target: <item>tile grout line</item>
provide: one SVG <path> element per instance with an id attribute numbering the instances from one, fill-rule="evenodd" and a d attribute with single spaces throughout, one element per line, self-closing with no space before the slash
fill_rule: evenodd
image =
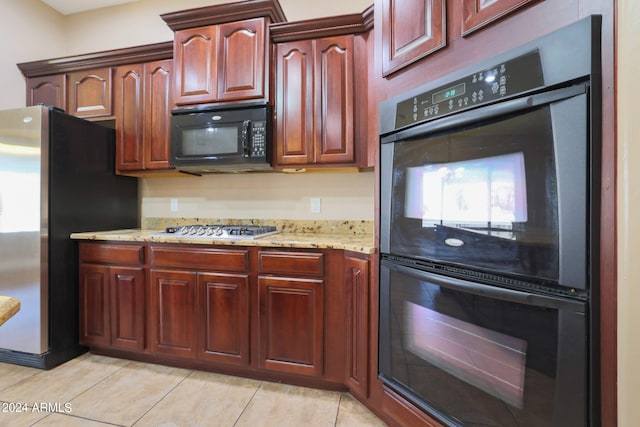
<path id="1" fill-rule="evenodd" d="M 259 386 L 258 386 L 253 394 L 246 404 L 245 406 L 236 419 L 232 425 L 232 427 L 235 427 L 245 412 L 248 407 L 255 397 L 258 392 L 263 386 L 264 382 L 260 382 Z"/>
<path id="2" fill-rule="evenodd" d="M 76 395 L 72 397 L 67 401 L 70 402 L 96 387 L 100 384 L 108 379 L 127 366 L 128 366 L 133 362 L 130 362 L 118 368 L 110 374 L 102 378 L 94 384 L 86 389 L 80 392 Z M 52 414 L 57 414 L 69 416 L 80 419 L 84 419 L 89 420 L 94 422 L 105 423 L 121 427 L 125 427 L 124 426 L 90 418 L 82 417 L 74 415 L 71 415 L 60 412 L 51 412 L 47 415 L 32 425 L 34 425 L 47 418 Z"/>
<path id="3" fill-rule="evenodd" d="M 152 410 L 159 404 L 165 400 L 168 396 L 188 378 L 194 374 L 195 370 L 189 370 L 189 374 L 187 375 L 181 380 L 173 387 L 163 396 L 137 419 L 129 426 L 133 427 L 138 423 Z"/>
<path id="4" fill-rule="evenodd" d="M 102 421 L 89 418 L 75 415 L 62 413 L 58 412 L 51 412 L 46 416 L 38 420 L 34 423 L 29 425 L 31 426 L 30 427 L 36 426 L 37 427 L 38 424 L 54 414 L 57 414 L 77 419 L 85 420 L 94 422 L 107 425 L 118 427 L 126 427 L 126 426 L 119 424 L 112 423 L 107 421 Z"/>
<path id="5" fill-rule="evenodd" d="M 342 399 L 343 398 L 342 393 L 340 393 L 338 402 L 336 414 L 334 423 L 334 427 L 337 427 L 340 410 Z"/>

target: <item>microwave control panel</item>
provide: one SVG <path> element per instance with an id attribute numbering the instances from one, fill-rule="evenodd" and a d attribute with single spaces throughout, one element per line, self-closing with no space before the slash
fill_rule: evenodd
<path id="1" fill-rule="evenodd" d="M 492 102 L 540 87 L 544 84 L 543 75 L 539 51 L 535 50 L 491 67 L 484 69 L 451 82 L 397 103 L 396 114 L 396 129 L 409 125 L 430 120 L 456 112 Z"/>
<path id="2" fill-rule="evenodd" d="M 266 157 L 266 121 L 251 121 L 251 157 Z"/>

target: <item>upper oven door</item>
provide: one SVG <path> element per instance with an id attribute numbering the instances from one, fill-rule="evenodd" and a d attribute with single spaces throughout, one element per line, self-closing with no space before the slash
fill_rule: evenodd
<path id="1" fill-rule="evenodd" d="M 381 146 L 381 252 L 463 267 L 553 286 L 564 286 L 575 289 L 587 289 L 589 246 L 589 183 L 588 86 L 579 85 L 511 100 L 437 120 L 384 137 Z"/>

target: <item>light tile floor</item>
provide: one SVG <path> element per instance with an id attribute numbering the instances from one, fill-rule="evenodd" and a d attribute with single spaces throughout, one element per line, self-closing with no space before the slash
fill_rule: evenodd
<path id="1" fill-rule="evenodd" d="M 158 426 L 245 427 L 296 426 L 381 427 L 385 425 L 365 407 L 347 393 L 325 391 L 211 373 L 137 362 L 89 354 L 85 354 L 49 371 L 0 363 L 0 426 L 56 426 L 134 426 L 139 427 Z"/>

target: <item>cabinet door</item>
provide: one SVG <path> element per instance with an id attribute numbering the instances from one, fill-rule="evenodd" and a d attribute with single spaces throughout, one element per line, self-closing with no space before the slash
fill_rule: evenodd
<path id="1" fill-rule="evenodd" d="M 141 64 L 121 66 L 116 69 L 114 83 L 114 106 L 116 122 L 116 169 L 122 171 L 158 169 L 169 169 L 170 131 L 170 120 L 172 104 L 171 79 L 172 59 Z"/>
<path id="2" fill-rule="evenodd" d="M 83 345 L 105 347 L 110 345 L 111 328 L 109 312 L 110 312 L 110 276 L 109 267 L 100 265 L 86 264 L 81 264 L 80 269 L 80 280 L 79 289 L 80 305 L 79 309 L 80 319 L 80 343 Z"/>
<path id="3" fill-rule="evenodd" d="M 173 106 L 172 87 L 172 78 L 173 60 L 162 60 L 145 64 L 144 71 L 144 82 L 145 86 L 144 97 L 144 169 L 169 169 L 170 143 L 170 119 Z"/>
<path id="4" fill-rule="evenodd" d="M 197 345 L 196 274 L 195 272 L 179 271 L 151 270 L 151 305 L 150 310 L 151 340 L 150 345 L 152 352 L 156 353 L 189 358 L 195 357 Z"/>
<path id="5" fill-rule="evenodd" d="M 133 64 L 119 67 L 115 71 L 114 94 L 114 104 L 116 124 L 116 170 L 142 170 L 144 165 L 144 149 L 143 145 L 144 119 L 144 64 Z"/>
<path id="6" fill-rule="evenodd" d="M 315 81 L 315 126 L 316 132 L 314 140 L 315 154 L 315 161 L 322 164 L 354 162 L 354 93 L 353 35 L 337 37 L 325 38 L 316 40 Z"/>
<path id="7" fill-rule="evenodd" d="M 369 263 L 367 259 L 350 256 L 345 256 L 345 278 L 347 297 L 347 312 L 346 321 L 347 339 L 346 382 L 351 391 L 367 398 L 369 393 L 368 384 L 369 353 Z"/>
<path id="8" fill-rule="evenodd" d="M 198 284 L 200 319 L 198 323 L 200 330 L 200 339 L 198 347 L 198 358 L 219 362 L 243 365 L 249 365 L 249 316 L 249 280 L 247 275 L 224 274 L 218 273 L 198 273 Z"/>
<path id="9" fill-rule="evenodd" d="M 41 105 L 51 106 L 66 110 L 66 74 L 58 74 L 56 75 L 28 78 L 26 83 L 27 95 L 27 99 L 26 106 Z"/>
<path id="10" fill-rule="evenodd" d="M 69 73 L 67 79 L 68 113 L 82 118 L 108 116 L 112 115 L 112 68 L 102 68 L 100 69 L 87 70 Z"/>
<path id="11" fill-rule="evenodd" d="M 472 32 L 522 7 L 539 0 L 462 0 L 463 6 L 462 27 L 463 35 L 467 35 Z"/>
<path id="12" fill-rule="evenodd" d="M 314 376 L 323 376 L 323 280 L 261 276 L 259 279 L 261 367 L 269 370 Z"/>
<path id="13" fill-rule="evenodd" d="M 145 291 L 144 284 L 145 275 L 142 267 L 111 267 L 110 271 L 111 281 L 111 308 L 110 312 L 111 318 L 111 347 L 142 352 L 144 348 Z"/>
<path id="14" fill-rule="evenodd" d="M 174 60 L 175 68 L 174 91 L 176 105 L 213 102 L 217 99 L 217 46 L 218 30 L 217 26 L 207 26 L 176 31 L 174 35 Z"/>
<path id="15" fill-rule="evenodd" d="M 218 99 L 223 101 L 261 98 L 265 97 L 265 22 L 263 17 L 236 22 L 226 23 L 219 26 L 218 69 Z"/>
<path id="16" fill-rule="evenodd" d="M 312 163 L 314 159 L 313 147 L 314 129 L 313 81 L 314 65 L 313 44 L 312 40 L 305 40 L 278 44 L 277 48 L 276 67 L 277 78 L 276 89 L 276 163 L 280 165 L 303 165 Z"/>
<path id="17" fill-rule="evenodd" d="M 383 76 L 386 76 L 422 58 L 446 45 L 446 25 L 445 0 L 382 0 L 382 26 L 381 35 Z"/>

